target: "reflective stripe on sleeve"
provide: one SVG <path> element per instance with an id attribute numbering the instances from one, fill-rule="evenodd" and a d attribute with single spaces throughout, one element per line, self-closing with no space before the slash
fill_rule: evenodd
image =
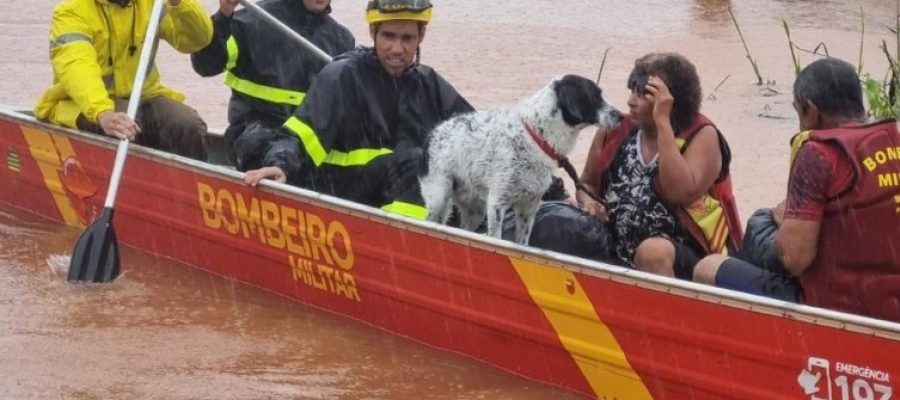
<path id="1" fill-rule="evenodd" d="M 383 155 L 391 154 L 393 150 L 386 148 L 380 148 L 374 149 L 366 148 L 356 149 L 349 152 L 344 152 L 335 150 L 327 151 L 321 143 L 313 128 L 296 117 L 291 117 L 285 122 L 284 126 L 299 137 L 302 144 L 307 153 L 317 167 L 325 163 L 333 165 L 345 167 L 354 166 L 362 166 Z"/>
<path id="2" fill-rule="evenodd" d="M 236 41 L 233 36 L 229 36 L 226 42 L 227 60 L 225 69 L 228 71 L 235 67 L 239 52 L 239 49 Z"/>
<path id="3" fill-rule="evenodd" d="M 283 126 L 298 136 L 305 150 L 317 167 L 321 165 L 328 155 L 326 150 L 322 145 L 312 127 L 292 115 Z"/>
<path id="4" fill-rule="evenodd" d="M 225 79 L 225 84 L 232 89 L 243 94 L 259 99 L 273 103 L 284 104 L 299 106 L 305 97 L 304 92 L 290 90 L 264 85 L 245 79 L 239 77 L 230 71 L 235 67 L 239 54 L 239 48 L 236 39 L 230 35 L 226 42 L 227 60 L 225 68 L 226 72 Z"/>
<path id="5" fill-rule="evenodd" d="M 258 84 L 248 80 L 242 79 L 228 71 L 225 77 L 225 84 L 232 89 L 246 95 L 273 103 L 286 104 L 295 106 L 299 106 L 305 98 L 305 92 L 294 91 Z"/>
<path id="6" fill-rule="evenodd" d="M 93 43 L 92 39 L 88 35 L 81 33 L 66 33 L 58 36 L 53 40 L 50 41 L 50 49 L 60 46 L 71 43 L 79 41 L 85 41 L 89 43 Z"/>

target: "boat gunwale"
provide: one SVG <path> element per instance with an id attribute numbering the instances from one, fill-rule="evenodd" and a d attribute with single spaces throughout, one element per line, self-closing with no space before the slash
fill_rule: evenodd
<path id="1" fill-rule="evenodd" d="M 480 249 L 493 253 L 534 262 L 542 265 L 579 273 L 624 284 L 724 306 L 896 341 L 900 341 L 900 323 L 767 298 L 704 284 L 672 278 L 537 248 L 522 245 L 481 234 L 426 221 L 413 220 L 350 201 L 301 188 L 264 179 L 255 189 L 276 196 L 300 201 L 337 213 L 384 224 L 403 230 Z M 225 166 L 212 164 L 137 145 L 128 147 L 131 155 L 215 179 L 223 179 L 234 184 L 243 185 L 243 173 Z M 16 124 L 24 124 L 38 129 L 66 135 L 114 151 L 119 141 L 112 138 L 49 124 L 16 110 L 21 108 L 0 105 L 0 119 Z"/>

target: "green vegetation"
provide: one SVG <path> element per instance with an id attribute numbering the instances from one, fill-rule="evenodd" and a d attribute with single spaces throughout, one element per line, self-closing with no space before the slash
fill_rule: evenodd
<path id="1" fill-rule="evenodd" d="M 756 85 L 762 86 L 764 81 L 759 71 L 758 65 L 751 55 L 747 44 L 740 29 L 739 25 L 730 7 L 728 9 L 729 15 L 730 15 L 742 43 L 743 43 L 746 55 L 751 65 L 758 80 Z"/>
<path id="2" fill-rule="evenodd" d="M 861 33 L 857 70 L 862 80 L 864 92 L 869 108 L 869 113 L 874 119 L 895 118 L 900 117 L 900 99 L 897 95 L 900 90 L 900 45 L 900 2 L 898 0 L 895 25 L 887 28 L 893 35 L 896 42 L 896 49 L 894 55 L 889 48 L 886 41 L 882 41 L 880 48 L 886 57 L 889 64 L 888 69 L 882 79 L 873 78 L 871 74 L 863 72 L 863 55 L 865 31 L 865 17 L 864 10 L 860 7 Z M 786 20 L 782 20 L 783 26 L 788 42 L 795 73 L 799 74 L 801 67 L 795 50 L 811 54 L 820 57 L 828 57 L 829 53 L 826 44 L 822 41 L 812 50 L 803 49 L 792 40 L 789 24 Z"/>

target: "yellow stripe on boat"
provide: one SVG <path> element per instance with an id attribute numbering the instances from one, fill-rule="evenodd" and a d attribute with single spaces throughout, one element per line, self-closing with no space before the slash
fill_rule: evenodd
<path id="1" fill-rule="evenodd" d="M 22 125 L 21 130 L 29 148 L 32 158 L 36 160 L 47 188 L 51 194 L 63 219 L 67 225 L 76 226 L 83 226 L 73 206 L 62 185 L 59 174 L 62 169 L 62 163 L 61 156 L 65 158 L 74 155 L 74 151 L 68 139 L 57 134 L 54 139 L 50 134 Z"/>
<path id="2" fill-rule="evenodd" d="M 513 264 L 535 303 L 539 305 L 556 332 L 563 346 L 571 355 L 598 398 L 638 399 L 653 399 L 639 376 L 632 368 L 619 344 L 609 329 L 598 316 L 593 306 L 573 273 L 560 268 L 552 268 L 524 260 L 511 258 Z"/>

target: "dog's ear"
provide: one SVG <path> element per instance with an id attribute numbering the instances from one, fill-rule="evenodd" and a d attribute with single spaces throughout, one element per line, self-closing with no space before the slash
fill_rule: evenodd
<path id="1" fill-rule="evenodd" d="M 586 78 L 574 75 L 566 75 L 555 82 L 555 90 L 558 106 L 562 113 L 564 121 L 571 126 L 576 126 L 582 124 L 594 124 L 598 123 L 598 117 L 597 112 L 603 105 L 602 92 L 598 86 Z"/>

